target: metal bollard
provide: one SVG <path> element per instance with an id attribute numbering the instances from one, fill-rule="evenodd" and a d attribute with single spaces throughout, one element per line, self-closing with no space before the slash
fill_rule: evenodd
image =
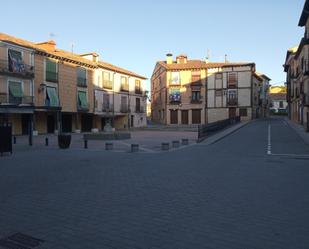
<path id="1" fill-rule="evenodd" d="M 49 146 L 49 141 L 47 137 L 45 139 L 45 146 Z"/>
<path id="2" fill-rule="evenodd" d="M 168 151 L 169 149 L 169 143 L 162 143 L 161 145 L 161 149 L 164 151 Z"/>
<path id="3" fill-rule="evenodd" d="M 188 145 L 189 143 L 189 139 L 182 139 L 182 145 Z"/>
<path id="4" fill-rule="evenodd" d="M 172 143 L 172 147 L 175 148 L 179 148 L 180 146 L 180 142 L 178 141 L 173 141 Z"/>
<path id="5" fill-rule="evenodd" d="M 105 143 L 105 150 L 109 151 L 112 150 L 113 150 L 113 143 Z"/>
<path id="6" fill-rule="evenodd" d="M 139 150 L 139 145 L 137 144 L 131 144 L 131 151 L 132 153 L 140 151 Z"/>
<path id="7" fill-rule="evenodd" d="M 14 136 L 13 139 L 13 143 L 16 144 L 16 136 Z"/>
<path id="8" fill-rule="evenodd" d="M 84 142 L 84 148 L 87 149 L 88 149 L 88 140 L 85 139 Z"/>

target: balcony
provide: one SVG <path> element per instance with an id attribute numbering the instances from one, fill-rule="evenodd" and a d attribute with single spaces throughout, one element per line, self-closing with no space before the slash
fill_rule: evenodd
<path id="1" fill-rule="evenodd" d="M 86 78 L 78 77 L 77 80 L 77 86 L 80 87 L 87 87 L 87 79 Z"/>
<path id="2" fill-rule="evenodd" d="M 135 94 L 143 94 L 143 91 L 139 88 L 135 88 Z"/>
<path id="3" fill-rule="evenodd" d="M 88 112 L 90 108 L 90 107 L 89 103 L 83 104 L 83 105 L 79 103 L 77 103 L 77 110 L 81 112 Z"/>
<path id="4" fill-rule="evenodd" d="M 124 92 L 129 92 L 129 85 L 128 84 L 126 85 L 121 85 L 121 89 L 120 90 Z"/>
<path id="5" fill-rule="evenodd" d="M 202 104 L 203 100 L 202 102 L 202 98 L 200 99 L 191 99 L 191 104 Z"/>
<path id="6" fill-rule="evenodd" d="M 127 105 L 121 105 L 120 110 L 121 113 L 129 113 L 129 109 Z"/>
<path id="7" fill-rule="evenodd" d="M 172 79 L 169 80 L 169 85 L 172 86 L 180 86 L 181 84 L 181 79 L 179 79 L 176 81 Z"/>
<path id="8" fill-rule="evenodd" d="M 9 61 L 7 60 L 0 60 L 0 74 L 9 76 L 23 78 L 27 79 L 31 79 L 34 78 L 34 66 L 31 66 L 23 63 L 13 64 L 9 64 Z"/>
<path id="9" fill-rule="evenodd" d="M 103 88 L 108 89 L 113 89 L 113 82 L 109 80 L 103 80 Z"/>
<path id="10" fill-rule="evenodd" d="M 0 93 L 0 105 L 33 105 L 34 101 L 34 97 L 32 96 L 15 97 L 9 94 L 5 93 Z"/>
<path id="11" fill-rule="evenodd" d="M 145 113 L 145 108 L 141 106 L 137 107 L 139 106 L 136 106 L 135 111 L 137 113 Z"/>
<path id="12" fill-rule="evenodd" d="M 228 106 L 237 106 L 238 104 L 238 103 L 237 99 L 228 99 L 228 103 L 227 101 Z"/>
<path id="13" fill-rule="evenodd" d="M 108 113 L 115 111 L 114 110 L 114 109 L 113 105 L 109 104 L 102 104 L 102 111 Z"/>

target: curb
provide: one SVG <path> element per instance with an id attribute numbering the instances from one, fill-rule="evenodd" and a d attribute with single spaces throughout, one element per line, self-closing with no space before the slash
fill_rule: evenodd
<path id="1" fill-rule="evenodd" d="M 284 120 L 289 127 L 291 129 L 299 136 L 306 146 L 309 146 L 309 138 L 308 141 L 302 136 L 301 132 L 299 132 L 297 128 L 294 127 L 291 123 L 292 121 L 286 118 Z M 297 125 L 296 123 L 295 125 Z"/>

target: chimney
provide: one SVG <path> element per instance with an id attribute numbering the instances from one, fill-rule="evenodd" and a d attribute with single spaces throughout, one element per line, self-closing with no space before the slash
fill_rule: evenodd
<path id="1" fill-rule="evenodd" d="M 56 47 L 56 42 L 53 40 L 49 40 L 49 41 L 38 43 L 36 43 L 36 45 L 41 46 L 41 47 L 46 49 L 55 51 Z"/>
<path id="2" fill-rule="evenodd" d="M 166 63 L 169 64 L 173 64 L 173 54 L 169 53 L 167 54 L 166 55 Z"/>
<path id="3" fill-rule="evenodd" d="M 207 65 L 209 63 L 209 59 L 210 58 L 206 57 L 205 62 Z"/>
<path id="4" fill-rule="evenodd" d="M 186 64 L 187 62 L 187 56 L 183 54 L 182 54 L 178 56 L 177 55 L 176 62 L 177 60 L 177 64 Z"/>
<path id="5" fill-rule="evenodd" d="M 99 55 L 97 53 L 93 52 L 91 53 L 81 54 L 80 56 L 84 58 L 93 62 L 98 62 L 99 60 Z"/>

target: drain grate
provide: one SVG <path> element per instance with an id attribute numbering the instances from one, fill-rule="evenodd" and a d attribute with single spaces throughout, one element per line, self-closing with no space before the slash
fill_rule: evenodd
<path id="1" fill-rule="evenodd" d="M 44 240 L 38 239 L 28 235 L 20 233 L 16 233 L 0 240 L 0 247 L 3 247 L 7 249 L 30 249 L 34 248 L 38 246 L 44 242 Z"/>

